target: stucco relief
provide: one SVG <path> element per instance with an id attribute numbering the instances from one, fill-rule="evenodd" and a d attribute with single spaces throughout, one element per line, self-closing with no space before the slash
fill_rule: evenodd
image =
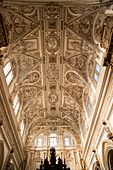
<path id="1" fill-rule="evenodd" d="M 52 65 L 48 68 L 47 73 L 47 77 L 50 82 L 54 83 L 58 81 L 59 77 L 59 71 L 57 66 L 56 65 Z"/>
<path id="2" fill-rule="evenodd" d="M 50 104 L 56 104 L 56 103 L 58 100 L 58 94 L 53 92 L 51 93 L 49 93 L 48 96 L 48 100 Z"/>
<path id="3" fill-rule="evenodd" d="M 25 109 L 26 114 L 29 110 L 36 109 L 42 106 L 43 104 L 42 104 L 42 93 L 41 96 L 39 95 L 39 92 L 38 95 L 37 95 L 33 98 L 33 100 L 31 100 L 27 107 Z M 40 96 L 40 97 L 39 96 Z"/>
<path id="4" fill-rule="evenodd" d="M 29 103 L 32 98 L 36 96 L 35 95 L 41 91 L 41 87 L 33 86 L 26 86 L 22 88 L 23 100 L 23 106 L 24 108 L 26 104 Z"/>
<path id="5" fill-rule="evenodd" d="M 50 34 L 46 37 L 46 47 L 48 52 L 55 52 L 59 50 L 60 46 L 60 39 L 56 34 L 52 33 Z"/>
<path id="6" fill-rule="evenodd" d="M 64 107 L 74 107 L 76 104 L 75 100 L 71 99 L 73 98 L 68 97 L 64 97 Z"/>
<path id="7" fill-rule="evenodd" d="M 82 99 L 83 87 L 77 86 L 69 86 L 71 87 L 66 87 L 64 90 L 68 92 L 76 102 L 77 104 L 78 102 L 79 107 L 82 108 L 83 107 L 82 103 Z"/>
<path id="8" fill-rule="evenodd" d="M 74 109 L 68 108 L 66 108 L 62 109 L 62 112 L 64 112 L 70 117 L 71 115 L 72 119 L 77 120 L 79 115 L 79 111 L 81 111 L 75 107 Z"/>
<path id="9" fill-rule="evenodd" d="M 20 14 L 20 11 L 22 15 L 22 13 L 30 15 L 34 12 L 35 8 L 36 7 L 25 5 L 15 5 L 7 6 L 9 5 L 5 5 L 3 6 L 9 10 L 12 10 Z"/>
<path id="10" fill-rule="evenodd" d="M 86 72 L 87 68 L 88 57 L 85 55 L 75 55 L 71 57 L 67 59 L 66 58 L 66 63 L 67 61 L 69 65 L 73 67 L 71 68 L 74 68 L 78 73 L 82 75 L 82 76 L 87 82 L 87 70 Z"/>
<path id="11" fill-rule="evenodd" d="M 30 73 L 29 73 L 23 81 L 24 84 L 33 84 L 38 82 L 40 78 L 40 74 L 37 72 L 32 72 Z"/>
<path id="12" fill-rule="evenodd" d="M 30 20 L 23 17 L 19 16 L 13 12 L 11 11 L 9 12 L 8 10 L 8 13 L 12 21 L 12 32 L 11 30 L 12 34 L 12 41 L 11 39 L 12 43 L 15 41 L 19 40 L 19 38 L 25 35 L 30 31 L 35 28 L 36 28 L 36 24 L 30 21 Z"/>
<path id="13" fill-rule="evenodd" d="M 84 85 L 82 80 L 81 80 L 80 76 L 78 76 L 75 72 L 69 71 L 67 72 L 66 73 L 66 80 L 70 83 L 74 85 L 77 84 Z"/>
<path id="14" fill-rule="evenodd" d="M 73 14 L 75 14 L 73 15 L 79 14 L 79 16 L 85 15 L 93 11 L 93 10 L 97 10 L 100 6 L 100 4 L 98 5 L 89 5 L 91 6 L 83 5 L 78 5 L 71 7 L 69 7 L 69 11 Z"/>
<path id="15" fill-rule="evenodd" d="M 29 122 L 31 122 L 34 118 L 39 117 L 43 117 L 42 112 L 44 115 L 44 111 L 46 111 L 42 108 L 43 109 L 39 108 L 37 109 L 33 108 L 35 109 L 28 111 L 28 113 L 26 113 L 26 115 L 28 119 Z"/>
<path id="16" fill-rule="evenodd" d="M 46 15 L 51 18 L 55 18 L 59 15 L 60 11 L 60 6 L 58 4 L 54 4 L 52 3 L 47 5 L 44 7 L 45 11 L 44 9 L 45 15 Z"/>
<path id="17" fill-rule="evenodd" d="M 67 50 L 70 51 L 74 51 L 75 53 L 75 51 L 79 53 L 82 53 L 80 52 L 84 53 L 89 52 L 87 53 L 92 53 L 93 51 L 91 50 L 93 50 L 92 46 L 87 43 L 87 42 L 83 40 L 79 37 L 75 39 L 75 37 L 73 38 L 68 38 L 67 41 Z"/>
<path id="18" fill-rule="evenodd" d="M 26 75 L 26 73 L 28 73 L 34 66 L 40 62 L 40 61 L 37 57 L 37 59 L 32 57 L 31 55 L 26 55 L 18 54 L 14 54 L 14 56 L 17 62 L 17 69 L 18 67 L 17 71 L 18 71 L 16 76 L 17 78 L 17 83 L 23 80 L 23 79 Z"/>
<path id="19" fill-rule="evenodd" d="M 97 12 L 94 12 L 90 13 L 90 15 L 86 15 L 86 16 L 79 19 L 79 18 L 74 21 L 73 21 L 69 24 L 68 25 L 69 28 L 73 31 L 78 34 L 84 39 L 93 44 L 94 43 L 93 38 L 92 32 L 93 28 L 93 23 Z"/>

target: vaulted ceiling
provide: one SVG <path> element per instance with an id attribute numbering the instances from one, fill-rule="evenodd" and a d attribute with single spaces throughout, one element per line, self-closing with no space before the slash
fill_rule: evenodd
<path id="1" fill-rule="evenodd" d="M 103 4 L 91 5 L 74 5 L 68 4 L 68 5 L 57 3 L 48 3 L 24 4 L 22 5 L 18 3 L 11 5 L 4 2 L 3 8 L 9 23 L 11 23 L 11 29 L 10 48 L 8 56 L 12 64 L 15 86 L 12 94 L 13 98 L 18 93 L 20 105 L 20 121 L 24 118 L 26 139 L 26 144 L 31 144 L 37 133 L 38 133 L 44 130 L 57 131 L 59 128 L 70 132 L 75 138 L 77 143 L 81 144 L 81 127 L 82 123 L 85 119 L 84 102 L 87 100 L 95 62 L 96 54 L 95 39 L 100 38 L 96 35 L 95 30 L 99 24 L 98 15 L 102 16 L 103 8 Z"/>

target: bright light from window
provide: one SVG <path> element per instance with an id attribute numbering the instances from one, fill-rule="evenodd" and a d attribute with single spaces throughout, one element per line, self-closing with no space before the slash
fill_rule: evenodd
<path id="1" fill-rule="evenodd" d="M 11 65 L 9 61 L 4 68 L 3 68 L 5 76 L 8 76 L 6 75 L 10 72 L 11 68 Z"/>
<path id="2" fill-rule="evenodd" d="M 16 94 L 16 96 L 13 103 L 13 108 L 15 108 L 18 101 L 18 96 Z"/>
<path id="3" fill-rule="evenodd" d="M 99 78 L 98 77 L 96 73 L 94 73 L 94 78 L 97 84 Z"/>
<path id="4" fill-rule="evenodd" d="M 69 146 L 69 138 L 67 137 L 63 139 L 65 140 L 65 146 Z"/>
<path id="5" fill-rule="evenodd" d="M 50 137 L 56 137 L 58 136 L 54 133 L 50 134 Z"/>
<path id="6" fill-rule="evenodd" d="M 50 146 L 57 146 L 57 138 L 53 137 L 55 138 L 50 138 Z"/>
<path id="7" fill-rule="evenodd" d="M 100 74 L 101 69 L 99 65 L 97 63 L 96 65 L 96 71 Z"/>
<path id="8" fill-rule="evenodd" d="M 41 147 L 42 145 L 42 138 L 38 138 L 38 147 Z"/>
<path id="9" fill-rule="evenodd" d="M 15 113 L 16 116 L 19 108 L 19 100 L 16 106 L 14 111 Z"/>
<path id="10" fill-rule="evenodd" d="M 12 79 L 13 79 L 13 75 L 12 71 L 11 71 L 6 78 L 7 85 L 9 85 Z"/>
<path id="11" fill-rule="evenodd" d="M 92 107 L 92 102 L 91 97 L 89 97 L 89 101 Z"/>
<path id="12" fill-rule="evenodd" d="M 22 119 L 21 126 L 21 137 L 23 135 L 24 127 L 24 123 Z"/>
<path id="13" fill-rule="evenodd" d="M 88 103 L 88 108 L 91 113 L 91 108 L 89 104 Z"/>

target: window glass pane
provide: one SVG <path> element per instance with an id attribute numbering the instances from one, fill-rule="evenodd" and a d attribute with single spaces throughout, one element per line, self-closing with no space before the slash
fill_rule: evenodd
<path id="1" fill-rule="evenodd" d="M 11 71 L 6 78 L 7 85 L 9 85 L 11 81 L 13 78 L 13 76 L 12 71 Z"/>
<path id="2" fill-rule="evenodd" d="M 89 101 L 92 107 L 92 102 L 91 97 L 89 97 Z"/>
<path id="3" fill-rule="evenodd" d="M 98 82 L 98 78 L 99 79 L 96 73 L 95 72 L 94 77 L 95 81 Z"/>
<path id="4" fill-rule="evenodd" d="M 7 75 L 11 69 L 11 65 L 9 61 L 4 68 L 3 68 L 5 76 L 7 76 Z"/>
<path id="5" fill-rule="evenodd" d="M 96 71 L 100 74 L 101 69 L 99 65 L 97 63 L 96 65 Z"/>
<path id="6" fill-rule="evenodd" d="M 57 138 L 50 138 L 50 146 L 57 146 Z"/>
<path id="7" fill-rule="evenodd" d="M 58 136 L 54 133 L 53 133 L 49 136 L 52 137 L 56 137 Z"/>
<path id="8" fill-rule="evenodd" d="M 88 108 L 91 113 L 91 108 L 89 104 L 88 103 Z"/>
<path id="9" fill-rule="evenodd" d="M 38 138 L 38 147 L 41 147 L 42 145 L 42 138 Z"/>
<path id="10" fill-rule="evenodd" d="M 13 108 L 15 108 L 18 100 L 18 96 L 16 94 L 16 96 L 13 103 Z"/>
<path id="11" fill-rule="evenodd" d="M 65 140 L 65 146 L 69 146 L 69 138 L 64 138 Z"/>
<path id="12" fill-rule="evenodd" d="M 14 111 L 15 113 L 16 116 L 19 108 L 19 107 L 19 100 Z"/>
<path id="13" fill-rule="evenodd" d="M 22 119 L 21 126 L 21 137 L 23 135 L 24 127 L 24 123 Z"/>

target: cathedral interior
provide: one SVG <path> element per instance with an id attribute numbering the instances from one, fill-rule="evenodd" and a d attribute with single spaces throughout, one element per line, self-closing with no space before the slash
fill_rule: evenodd
<path id="1" fill-rule="evenodd" d="M 1 0 L 0 3 L 0 170 L 35 170 L 39 168 L 41 163 L 46 159 L 51 163 L 50 150 L 53 146 L 56 151 L 55 159 L 57 165 L 60 157 L 70 170 L 113 170 L 113 35 L 113 0 L 55 0 L 39 0 Z"/>

